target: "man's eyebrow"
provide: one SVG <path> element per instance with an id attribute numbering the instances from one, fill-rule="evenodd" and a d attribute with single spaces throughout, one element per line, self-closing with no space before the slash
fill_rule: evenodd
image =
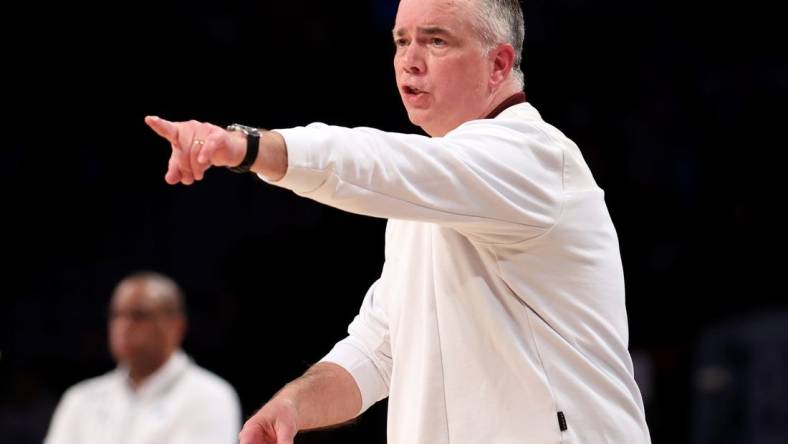
<path id="1" fill-rule="evenodd" d="M 425 27 L 418 27 L 417 29 L 418 33 L 422 34 L 431 35 L 451 35 L 451 33 L 448 29 L 438 26 L 429 26 Z"/>
<path id="2" fill-rule="evenodd" d="M 417 27 L 417 33 L 421 34 L 430 35 L 444 35 L 451 36 L 452 34 L 449 29 L 438 26 L 427 26 L 423 27 Z M 407 32 L 404 28 L 400 28 L 392 31 L 393 37 L 401 37 L 407 34 Z"/>

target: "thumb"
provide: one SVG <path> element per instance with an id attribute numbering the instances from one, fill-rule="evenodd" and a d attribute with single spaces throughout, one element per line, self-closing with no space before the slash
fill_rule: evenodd
<path id="1" fill-rule="evenodd" d="M 176 124 L 156 116 L 145 116 L 145 123 L 159 135 L 167 140 L 174 145 L 178 147 L 178 128 Z"/>
<path id="2" fill-rule="evenodd" d="M 294 444 L 294 438 L 296 434 L 292 427 L 285 425 L 281 425 L 276 428 L 277 444 Z"/>

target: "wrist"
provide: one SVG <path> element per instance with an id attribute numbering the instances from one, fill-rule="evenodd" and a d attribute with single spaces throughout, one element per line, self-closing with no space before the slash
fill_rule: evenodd
<path id="1" fill-rule="evenodd" d="M 297 395 L 291 388 L 287 386 L 275 395 L 269 404 L 274 404 L 276 409 L 282 411 L 283 409 L 286 413 L 286 416 L 290 418 L 295 425 L 297 430 L 303 430 L 305 424 L 302 424 Z"/>
<path id="2" fill-rule="evenodd" d="M 256 128 L 238 124 L 231 124 L 226 129 L 232 133 L 237 133 L 243 136 L 245 140 L 243 149 L 238 151 L 245 153 L 241 161 L 227 168 L 237 173 L 246 173 L 252 170 L 251 168 L 259 156 L 259 149 L 261 132 Z"/>
<path id="3" fill-rule="evenodd" d="M 281 180 L 286 174 L 288 167 L 288 156 L 286 143 L 282 135 L 275 131 L 265 131 L 261 133 L 259 149 L 260 153 L 251 168 L 251 170 L 262 175 L 268 180 L 274 182 Z"/>
<path id="4" fill-rule="evenodd" d="M 227 169 L 234 165 L 238 165 L 242 163 L 246 153 L 246 146 L 247 140 L 245 134 L 235 131 L 231 131 L 228 133 L 230 139 L 232 158 L 228 160 Z"/>

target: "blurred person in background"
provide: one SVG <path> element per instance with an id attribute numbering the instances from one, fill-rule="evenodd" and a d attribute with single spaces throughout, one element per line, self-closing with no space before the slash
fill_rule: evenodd
<path id="1" fill-rule="evenodd" d="M 138 272 L 123 279 L 114 290 L 109 309 L 109 348 L 118 367 L 107 374 L 81 382 L 68 390 L 62 398 L 51 422 L 45 444 L 104 444 L 108 443 L 159 444 L 236 443 L 241 422 L 239 401 L 236 392 L 226 381 L 196 365 L 181 349 L 187 326 L 183 295 L 178 285 L 170 278 L 155 272 Z"/>

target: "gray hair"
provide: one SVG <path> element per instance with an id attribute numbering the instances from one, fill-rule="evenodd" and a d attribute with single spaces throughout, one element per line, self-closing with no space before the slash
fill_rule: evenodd
<path id="1" fill-rule="evenodd" d="M 512 74 L 520 87 L 524 87 L 524 75 L 521 67 L 523 46 L 525 34 L 525 28 L 523 11 L 519 0 L 475 0 L 475 25 L 481 37 L 482 44 L 488 52 L 500 44 L 508 43 L 513 46 L 515 53 L 515 59 L 512 69 Z"/>
<path id="2" fill-rule="evenodd" d="M 154 283 L 157 287 L 153 290 L 158 298 L 157 301 L 161 310 L 172 314 L 185 315 L 186 309 L 185 301 L 182 290 L 178 284 L 170 277 L 161 273 L 149 270 L 141 270 L 132 273 L 123 278 L 116 286 L 115 293 L 124 284 L 130 282 Z"/>

